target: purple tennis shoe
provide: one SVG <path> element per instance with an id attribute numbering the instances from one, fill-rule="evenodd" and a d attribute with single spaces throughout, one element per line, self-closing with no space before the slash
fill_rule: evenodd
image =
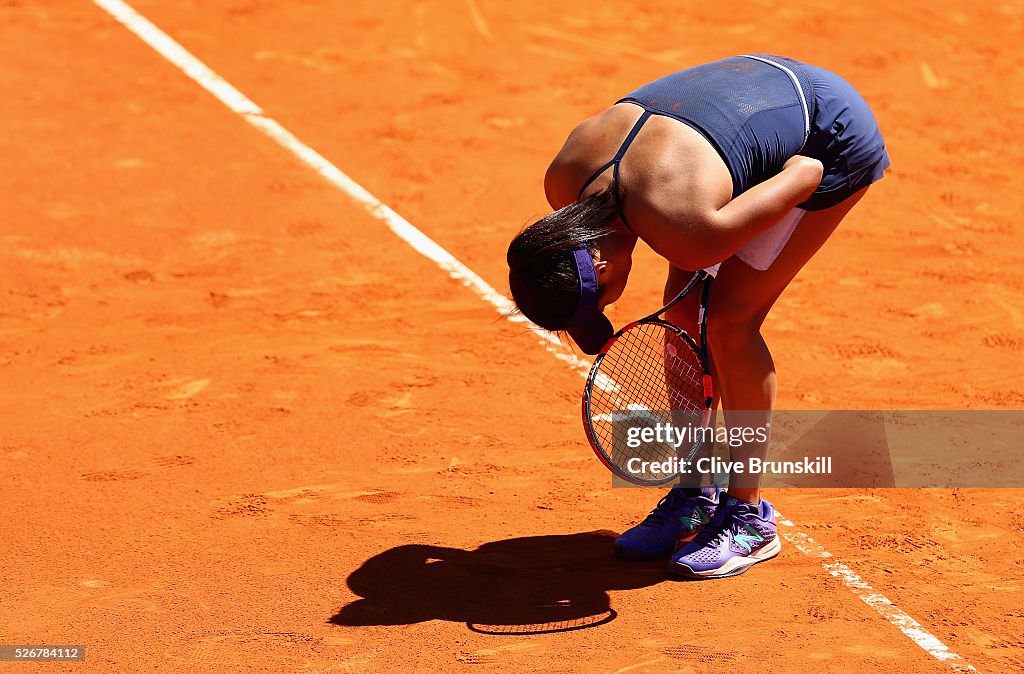
<path id="1" fill-rule="evenodd" d="M 718 505 L 722 491 L 720 487 L 702 487 L 700 495 L 687 496 L 682 488 L 673 488 L 659 502 L 652 512 L 639 524 L 624 532 L 615 542 L 615 550 L 618 555 L 627 559 L 642 560 L 654 559 L 670 555 L 675 549 L 680 539 L 692 534 L 712 518 Z"/>
<path id="2" fill-rule="evenodd" d="M 774 507 L 767 501 L 762 499 L 759 505 L 748 504 L 726 494 L 721 497 L 715 516 L 701 530 L 699 534 L 671 557 L 670 570 L 678 574 L 697 579 L 730 577 L 741 574 L 755 564 L 775 557 L 781 551 L 781 542 L 777 532 Z"/>

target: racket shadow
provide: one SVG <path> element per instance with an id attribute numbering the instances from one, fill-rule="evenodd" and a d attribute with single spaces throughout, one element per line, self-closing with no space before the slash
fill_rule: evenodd
<path id="1" fill-rule="evenodd" d="M 343 607 L 328 622 L 346 626 L 399 625 L 438 620 L 464 623 L 473 631 L 490 634 L 539 634 L 584 629 L 610 623 L 617 615 L 610 605 L 609 590 L 638 589 L 668 580 L 663 560 L 649 563 L 621 561 L 613 556 L 614 533 L 605 530 L 571 534 L 515 538 L 486 543 L 474 550 L 427 545 L 401 545 L 370 558 L 348 577 L 348 587 L 361 598 Z"/>

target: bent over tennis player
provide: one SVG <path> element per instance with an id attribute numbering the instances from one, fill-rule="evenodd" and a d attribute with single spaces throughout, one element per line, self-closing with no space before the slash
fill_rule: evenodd
<path id="1" fill-rule="evenodd" d="M 632 252 L 639 238 L 669 263 L 664 297 L 671 300 L 694 271 L 720 264 L 710 298 L 707 330 L 712 374 L 728 426 L 730 410 L 758 410 L 768 423 L 776 398 L 776 367 L 759 329 L 776 300 L 891 162 L 872 112 L 859 93 L 837 74 L 787 57 L 758 54 L 732 57 L 683 70 L 647 84 L 574 128 L 545 175 L 546 196 L 555 211 L 524 229 L 512 241 L 507 256 L 511 293 L 522 314 L 544 329 L 567 332 L 584 352 L 595 355 L 614 332 L 602 309 L 620 298 L 630 275 Z M 780 547 L 772 504 L 761 498 L 758 483 L 747 481 L 724 492 L 717 487 L 673 488 L 642 522 L 616 540 L 616 552 L 626 558 L 647 559 L 670 556 L 670 570 L 696 578 L 732 576 L 778 554 Z M 668 311 L 665 318 L 695 335 L 697 291 Z M 582 288 L 579 264 L 592 264 L 598 288 Z M 764 458 L 768 442 L 756 450 Z M 680 548 L 677 542 L 696 533 Z"/>

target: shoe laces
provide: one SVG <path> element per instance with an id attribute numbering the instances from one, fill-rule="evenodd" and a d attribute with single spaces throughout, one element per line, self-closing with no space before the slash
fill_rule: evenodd
<path id="1" fill-rule="evenodd" d="M 686 508 L 688 499 L 681 489 L 676 488 L 672 488 L 658 503 L 648 516 L 644 519 L 643 524 L 661 525 L 668 521 L 670 518 L 677 517 L 680 510 Z"/>
<path id="2" fill-rule="evenodd" d="M 740 525 L 734 515 L 733 508 L 729 508 L 724 504 L 720 504 L 715 514 L 709 522 L 704 525 L 694 539 L 694 544 L 702 547 L 717 546 L 728 532 L 738 529 Z"/>

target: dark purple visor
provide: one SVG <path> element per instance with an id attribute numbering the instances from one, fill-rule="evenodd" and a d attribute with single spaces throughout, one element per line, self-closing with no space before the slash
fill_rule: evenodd
<path id="1" fill-rule="evenodd" d="M 580 282 L 580 295 L 577 307 L 566 329 L 569 334 L 582 351 L 589 355 L 596 355 L 613 335 L 614 331 L 612 324 L 597 307 L 598 297 L 598 283 L 596 271 L 591 254 L 585 246 L 574 250 L 574 260 Z"/>

